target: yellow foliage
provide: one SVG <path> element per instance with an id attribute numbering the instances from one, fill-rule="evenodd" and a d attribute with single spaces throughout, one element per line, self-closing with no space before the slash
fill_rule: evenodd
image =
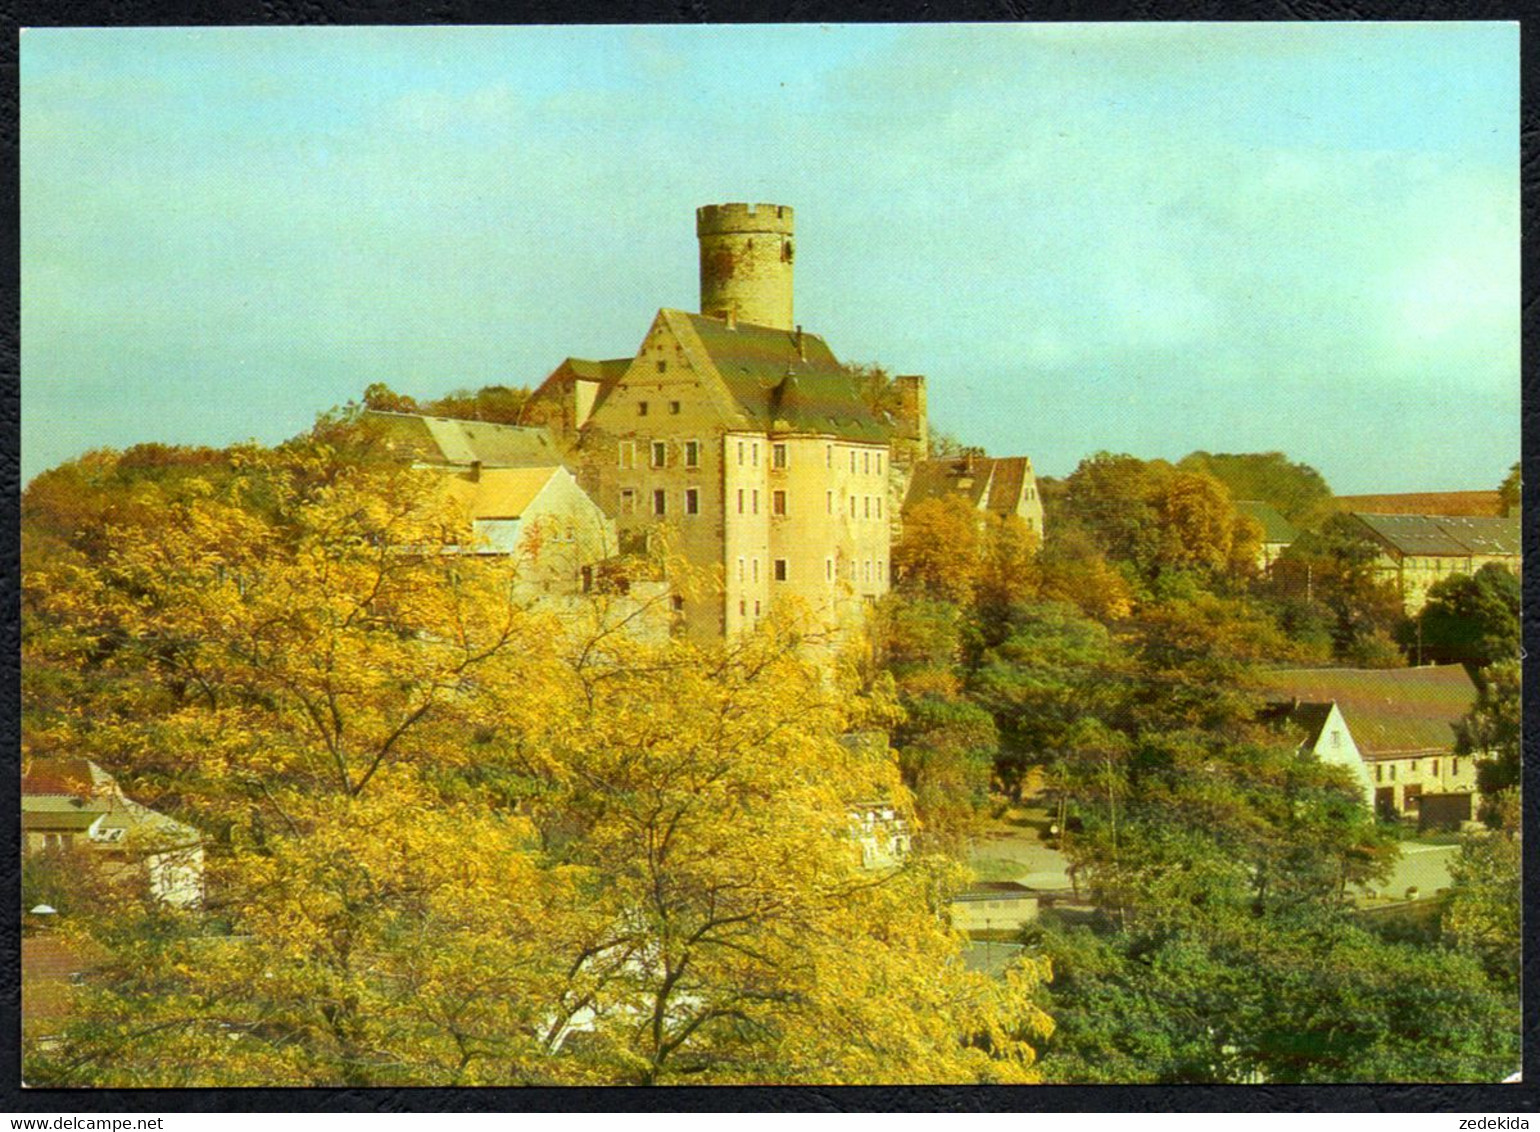
<path id="1" fill-rule="evenodd" d="M 812 664 L 796 627 L 775 620 L 727 646 L 647 645 L 614 624 L 561 625 L 519 606 L 508 569 L 448 552 L 465 534 L 423 474 L 344 463 L 315 445 L 272 454 L 245 452 L 233 483 L 187 493 L 153 522 L 116 528 L 100 561 L 57 555 L 27 570 L 28 667 L 58 682 L 34 681 L 33 707 L 48 718 L 48 743 L 78 745 L 205 833 L 208 902 L 203 909 L 115 908 L 72 925 L 112 953 L 58 1051 L 28 1050 L 29 1081 L 67 1085 L 447 1085 L 536 1083 L 1026 1081 L 1050 1024 L 1034 1003 L 1045 970 L 1026 962 L 1002 982 L 967 972 L 942 907 L 959 874 L 925 857 L 888 872 L 863 871 L 849 824 L 852 803 L 880 799 L 913 816 L 887 745 L 842 743 L 841 735 L 895 717 L 892 685 L 861 678 L 860 663 Z"/>

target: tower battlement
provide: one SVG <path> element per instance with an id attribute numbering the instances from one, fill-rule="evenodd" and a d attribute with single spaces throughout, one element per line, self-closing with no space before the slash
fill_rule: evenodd
<path id="1" fill-rule="evenodd" d="M 793 232 L 793 207 L 766 203 L 741 203 L 735 202 L 702 206 L 696 209 L 698 237 L 722 233 L 775 233 L 790 236 Z"/>

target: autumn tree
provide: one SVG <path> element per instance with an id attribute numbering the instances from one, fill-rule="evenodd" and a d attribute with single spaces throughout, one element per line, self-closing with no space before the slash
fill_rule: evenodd
<path id="1" fill-rule="evenodd" d="M 53 742 L 100 759 L 128 790 L 205 831 L 208 900 L 203 908 L 113 907 L 74 917 L 67 928 L 109 952 L 58 1047 L 28 1049 L 28 1080 L 61 1085 L 428 1085 L 783 1081 L 1026 1081 L 1050 1024 L 1035 1002 L 1046 967 L 1025 961 L 1001 984 L 964 970 L 944 917 L 945 896 L 962 878 L 945 861 L 920 854 L 908 868 L 866 872 L 851 832 L 850 804 L 878 797 L 912 816 L 911 800 L 887 751 L 839 741 L 864 715 L 860 692 L 803 656 L 804 628 L 776 622 L 723 648 L 643 644 L 613 624 L 559 624 L 520 605 L 508 562 L 459 554 L 469 526 L 422 472 L 349 455 L 326 430 L 276 451 L 234 450 L 228 479 L 189 484 L 101 539 L 102 553 L 47 556 L 25 567 L 30 743 Z"/>
<path id="2" fill-rule="evenodd" d="M 905 512 L 902 537 L 892 546 L 892 560 L 897 586 L 961 606 L 971 603 L 980 568 L 981 534 L 978 512 L 968 501 L 954 496 L 922 500 Z"/>

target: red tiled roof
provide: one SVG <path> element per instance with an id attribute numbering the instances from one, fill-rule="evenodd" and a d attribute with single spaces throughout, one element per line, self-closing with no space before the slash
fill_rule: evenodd
<path id="1" fill-rule="evenodd" d="M 1503 515 L 1499 491 L 1494 490 L 1352 495 L 1336 497 L 1335 504 L 1340 510 L 1381 514 L 1393 514 L 1497 517 Z"/>

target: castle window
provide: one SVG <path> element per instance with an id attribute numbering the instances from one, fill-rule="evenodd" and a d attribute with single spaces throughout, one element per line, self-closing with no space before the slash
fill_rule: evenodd
<path id="1" fill-rule="evenodd" d="M 691 440 L 685 443 L 685 466 L 688 468 L 694 468 L 699 467 L 699 461 L 700 445 L 698 441 Z"/>
<path id="2" fill-rule="evenodd" d="M 684 610 L 685 600 L 683 595 L 677 594 L 671 595 L 671 602 L 672 608 L 675 613 L 682 613 Z"/>
<path id="3" fill-rule="evenodd" d="M 833 501 L 834 493 L 832 489 L 826 490 L 826 513 L 832 515 L 834 510 L 833 505 Z"/>
<path id="4" fill-rule="evenodd" d="M 882 474 L 882 453 L 877 453 L 875 457 L 875 469 L 877 474 Z"/>
<path id="5" fill-rule="evenodd" d="M 741 583 L 746 577 L 746 560 L 741 555 L 738 559 L 738 579 Z"/>
<path id="6" fill-rule="evenodd" d="M 775 490 L 772 495 L 772 506 L 773 514 L 784 517 L 787 513 L 786 492 L 783 490 Z"/>
<path id="7" fill-rule="evenodd" d="M 647 401 L 643 400 L 637 403 L 638 411 L 638 416 L 647 416 L 648 414 L 649 405 Z"/>
<path id="8" fill-rule="evenodd" d="M 1375 769 L 1376 773 L 1375 777 L 1377 782 L 1382 782 L 1384 779 L 1384 765 L 1376 765 Z"/>
<path id="9" fill-rule="evenodd" d="M 878 519 L 882 519 L 882 498 L 879 496 L 874 499 L 875 505 L 875 514 Z"/>
<path id="10" fill-rule="evenodd" d="M 745 617 L 747 608 L 746 601 L 740 599 L 739 606 L 739 611 L 740 617 Z"/>
<path id="11" fill-rule="evenodd" d="M 787 559 L 774 559 L 774 580 L 783 582 L 787 580 Z"/>
<path id="12" fill-rule="evenodd" d="M 1437 778 L 1439 771 L 1439 761 L 1436 759 L 1430 761 L 1430 775 Z"/>
<path id="13" fill-rule="evenodd" d="M 863 560 L 862 565 L 862 579 L 863 583 L 871 581 L 871 560 Z"/>
<path id="14" fill-rule="evenodd" d="M 826 444 L 826 467 L 832 468 L 833 454 L 833 444 Z"/>
<path id="15" fill-rule="evenodd" d="M 635 448 L 634 442 L 628 440 L 618 443 L 618 464 L 621 469 L 629 469 L 634 466 Z"/>
<path id="16" fill-rule="evenodd" d="M 1459 772 L 1459 760 L 1457 756 L 1451 759 L 1451 765 L 1450 770 L 1451 776 L 1458 776 Z"/>
<path id="17" fill-rule="evenodd" d="M 620 494 L 620 501 L 621 513 L 626 515 L 633 514 L 635 510 L 636 498 L 635 490 L 631 488 L 622 488 Z"/>
<path id="18" fill-rule="evenodd" d="M 685 493 L 685 511 L 687 515 L 695 515 L 699 514 L 699 490 L 696 488 L 688 488 Z"/>
<path id="19" fill-rule="evenodd" d="M 662 516 L 666 514 L 666 493 L 664 489 L 655 489 L 653 493 L 653 509 L 655 515 Z"/>
<path id="20" fill-rule="evenodd" d="M 757 489 L 753 489 L 751 493 L 752 514 L 759 515 L 759 493 Z"/>
<path id="21" fill-rule="evenodd" d="M 1342 745 L 1342 736 L 1340 730 L 1334 728 L 1330 733 L 1330 744 L 1332 748 L 1339 749 Z"/>
<path id="22" fill-rule="evenodd" d="M 751 444 L 751 466 L 758 468 L 759 445 L 756 441 Z"/>
<path id="23" fill-rule="evenodd" d="M 850 511 L 850 518 L 856 518 L 857 502 L 855 495 L 851 495 L 849 499 Z"/>
<path id="24" fill-rule="evenodd" d="M 677 400 L 671 400 L 669 403 L 669 411 L 671 415 L 678 415 L 681 410 L 681 402 Z"/>
<path id="25" fill-rule="evenodd" d="M 862 466 L 863 474 L 869 474 L 871 470 L 870 465 L 870 452 L 862 452 Z"/>
<path id="26" fill-rule="evenodd" d="M 737 444 L 737 462 L 740 467 L 744 464 L 745 448 L 744 442 L 740 441 Z"/>
<path id="27" fill-rule="evenodd" d="M 871 497 L 863 497 L 863 517 L 869 519 L 871 516 Z"/>
<path id="28" fill-rule="evenodd" d="M 660 441 L 656 441 L 652 443 L 651 451 L 652 455 L 652 466 L 656 468 L 666 467 L 667 449 L 666 442 Z"/>
<path id="29" fill-rule="evenodd" d="M 665 373 L 667 368 L 667 361 L 663 359 L 659 359 L 656 363 L 656 368 L 658 373 Z"/>
<path id="30" fill-rule="evenodd" d="M 856 470 L 856 453 L 853 448 L 850 452 L 850 470 L 853 474 Z"/>
<path id="31" fill-rule="evenodd" d="M 737 491 L 737 513 L 741 515 L 744 513 L 744 489 L 740 488 Z"/>
<path id="32" fill-rule="evenodd" d="M 1411 760 L 1410 765 L 1410 772 L 1415 773 L 1418 769 L 1418 760 Z"/>
<path id="33" fill-rule="evenodd" d="M 826 580 L 830 581 L 834 581 L 834 562 L 832 558 L 826 558 Z"/>
<path id="34" fill-rule="evenodd" d="M 759 581 L 759 560 L 755 556 L 751 561 L 751 569 L 752 581 L 756 583 Z"/>
<path id="35" fill-rule="evenodd" d="M 759 600 L 754 601 L 754 616 L 757 620 L 761 614 L 761 604 Z"/>
<path id="36" fill-rule="evenodd" d="M 772 451 L 773 459 L 773 467 L 779 469 L 783 469 L 787 467 L 787 446 L 784 444 L 775 444 Z"/>
<path id="37" fill-rule="evenodd" d="M 1390 781 L 1396 781 L 1397 775 L 1397 769 L 1395 765 L 1391 764 L 1389 769 L 1390 771 Z"/>

